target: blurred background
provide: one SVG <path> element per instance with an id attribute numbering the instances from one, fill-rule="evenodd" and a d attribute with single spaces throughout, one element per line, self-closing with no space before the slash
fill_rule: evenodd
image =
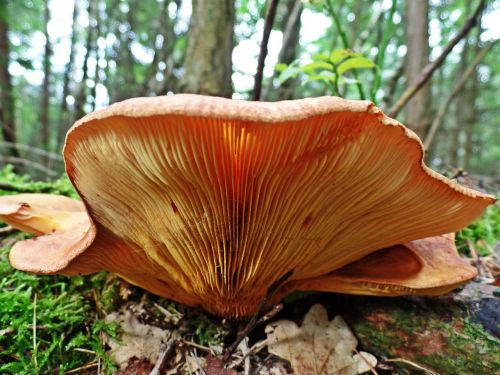
<path id="1" fill-rule="evenodd" d="M 64 169 L 61 151 L 65 134 L 73 122 L 89 112 L 130 97 L 162 95 L 187 92 L 247 99 L 251 98 L 268 2 L 259 0 L 0 0 L 0 167 L 11 163 L 17 172 L 39 179 L 59 177 Z M 428 149 L 427 161 L 436 169 L 449 175 L 460 173 L 461 168 L 487 186 L 495 186 L 500 181 L 500 47 L 497 42 L 500 37 L 500 1 L 431 0 L 329 1 L 281 0 L 278 5 L 268 45 L 269 52 L 265 61 L 261 100 L 271 101 L 325 95 L 336 95 L 351 99 L 366 99 L 374 102 L 388 113 L 404 92 L 417 79 L 428 62 L 436 59 L 479 6 L 479 21 L 455 47 L 417 95 L 397 113 L 397 118 L 419 134 Z"/>

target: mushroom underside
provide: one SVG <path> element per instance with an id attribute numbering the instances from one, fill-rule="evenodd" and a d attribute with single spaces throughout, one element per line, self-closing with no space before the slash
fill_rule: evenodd
<path id="1" fill-rule="evenodd" d="M 37 228 L 31 231 L 39 237 L 18 242 L 11 251 L 10 260 L 14 267 L 30 272 L 46 274 L 81 275 L 107 270 L 117 274 L 126 280 L 151 292 L 192 306 L 200 305 L 212 313 L 236 317 L 246 316 L 252 314 L 265 294 L 264 290 L 236 299 L 226 299 L 214 290 L 211 294 L 197 295 L 184 289 L 159 265 L 147 256 L 145 252 L 130 245 L 99 225 L 95 229 L 82 204 L 76 207 L 81 211 L 64 211 L 64 203 L 56 216 L 52 207 L 43 208 L 42 202 L 48 200 L 46 195 L 20 195 L 0 198 L 0 217 L 18 228 L 26 228 L 28 217 L 36 216 Z M 296 290 L 311 290 L 356 294 L 393 296 L 408 294 L 433 295 L 445 293 L 474 277 L 476 273 L 475 269 L 459 256 L 454 245 L 454 235 L 441 235 L 394 246 L 376 251 L 348 265 L 316 278 L 292 280 L 279 289 L 276 295 L 278 299 Z M 50 196 L 49 200 L 60 199 L 63 204 L 68 198 Z M 89 238 L 89 227 L 91 233 L 98 232 L 98 236 Z M 66 220 L 66 225 L 54 219 Z M 82 216 L 86 218 L 87 223 L 82 223 Z M 12 209 L 6 210 L 7 204 Z M 59 229 L 53 231 L 54 226 Z"/>

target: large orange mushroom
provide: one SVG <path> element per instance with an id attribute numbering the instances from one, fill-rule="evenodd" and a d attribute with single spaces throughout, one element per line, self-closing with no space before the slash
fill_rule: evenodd
<path id="1" fill-rule="evenodd" d="M 444 293 L 474 277 L 476 270 L 460 258 L 449 235 L 473 221 L 496 198 L 460 186 L 423 165 L 423 147 L 415 134 L 368 102 L 326 97 L 273 103 L 249 102 L 191 95 L 131 99 L 90 114 L 78 121 L 68 133 L 64 151 L 67 173 L 84 203 L 76 212 L 67 209 L 64 215 L 47 215 L 56 225 L 43 226 L 43 212 L 37 224 L 26 225 L 21 213 L 43 206 L 45 201 L 38 196 L 0 197 L 0 216 L 13 225 L 43 236 L 16 244 L 10 253 L 11 262 L 16 268 L 39 273 L 82 274 L 105 270 L 115 272 L 130 282 L 163 296 L 225 316 L 240 317 L 254 313 L 271 285 L 286 273 L 293 272 L 276 294 L 277 299 L 291 291 L 312 289 L 362 294 L 435 294 Z"/>

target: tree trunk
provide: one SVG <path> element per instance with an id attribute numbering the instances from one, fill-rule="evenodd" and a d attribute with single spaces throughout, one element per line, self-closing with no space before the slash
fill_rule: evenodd
<path id="1" fill-rule="evenodd" d="M 174 24 L 170 17 L 168 8 L 172 0 L 164 0 L 163 4 L 160 8 L 156 22 L 155 31 L 155 37 L 153 41 L 153 52 L 154 50 L 153 60 L 148 69 L 143 83 L 141 92 L 142 96 L 147 96 L 155 93 L 157 80 L 156 77 L 158 73 L 158 65 L 161 61 L 165 61 L 172 52 L 175 40 L 175 33 L 173 29 Z M 158 43 L 159 38 L 161 38 L 161 44 Z"/>
<path id="2" fill-rule="evenodd" d="M 188 35 L 188 42 L 184 66 L 185 70 L 180 89 L 185 92 L 218 96 L 230 97 L 232 93 L 232 86 L 231 82 L 232 70 L 233 31 L 235 12 L 233 0 L 193 0 L 192 5 L 193 10 Z"/>
<path id="3" fill-rule="evenodd" d="M 278 63 L 285 64 L 290 64 L 297 58 L 297 48 L 300 34 L 301 20 L 301 16 L 303 8 L 303 4 L 301 0 L 292 0 L 287 3 L 285 8 L 286 14 L 283 18 L 282 26 L 283 34 L 283 40 L 281 49 L 278 58 Z M 293 99 L 294 95 L 294 89 L 297 83 L 297 80 L 291 79 L 285 82 L 275 89 L 273 85 L 277 75 L 275 71 L 263 96 L 268 101 Z"/>
<path id="4" fill-rule="evenodd" d="M 406 70 L 406 77 L 408 87 L 414 81 L 422 70 L 429 62 L 429 48 L 428 41 L 429 37 L 428 24 L 428 15 L 429 7 L 428 0 L 413 0 L 407 2 L 407 24 L 406 29 L 407 41 Z M 406 124 L 422 138 L 423 138 L 430 123 L 430 83 L 428 82 L 408 103 L 406 111 Z"/>
<path id="5" fill-rule="evenodd" d="M 70 80 L 73 68 L 74 62 L 77 38 L 77 32 L 78 4 L 76 0 L 75 0 L 72 18 L 72 27 L 71 42 L 69 60 L 63 75 L 63 90 L 59 115 L 59 124 L 56 149 L 59 150 L 66 133 L 70 126 L 69 109 L 66 99 L 69 94 Z"/>
<path id="6" fill-rule="evenodd" d="M 48 150 L 49 148 L 50 127 L 49 116 L 49 109 L 51 69 L 51 62 L 50 62 L 52 51 L 48 30 L 48 24 L 50 20 L 49 2 L 47 0 L 44 5 L 44 34 L 46 39 L 43 63 L 44 77 L 42 85 L 40 108 L 40 115 L 39 119 L 40 123 L 40 147 Z"/>
<path id="7" fill-rule="evenodd" d="M 0 124 L 3 140 L 9 142 L 16 143 L 15 120 L 15 108 L 12 83 L 11 77 L 8 70 L 10 58 L 10 46 L 8 37 L 9 29 L 7 21 L 8 17 L 7 8 L 7 3 L 3 1 L 0 1 L 0 90 L 0 116 L 1 124 Z M 11 156 L 18 157 L 19 155 L 15 148 L 8 148 L 9 152 Z"/>
<path id="8" fill-rule="evenodd" d="M 87 103 L 87 89 L 88 69 L 88 62 L 92 50 L 93 42 L 93 30 L 91 26 L 92 22 L 89 22 L 89 26 L 87 32 L 86 45 L 85 43 L 86 52 L 84 58 L 82 69 L 83 74 L 82 76 L 82 80 L 80 83 L 78 93 L 75 99 L 75 120 L 76 120 L 84 116 L 86 112 L 84 108 Z M 88 3 L 87 13 L 90 21 L 93 16 L 93 0 L 89 0 Z"/>
<path id="9" fill-rule="evenodd" d="M 467 100 L 465 129 L 465 133 L 464 162 L 463 160 L 464 170 L 469 170 L 473 153 L 474 139 L 474 133 L 475 125 L 478 120 L 478 116 L 476 103 L 478 95 L 478 84 L 477 67 L 473 74 L 473 79 L 469 82 L 468 88 L 465 94 L 468 98 Z M 480 36 L 482 32 L 482 29 L 479 25 L 477 32 L 476 43 L 473 49 L 474 56 L 477 56 L 481 52 L 480 42 Z"/>

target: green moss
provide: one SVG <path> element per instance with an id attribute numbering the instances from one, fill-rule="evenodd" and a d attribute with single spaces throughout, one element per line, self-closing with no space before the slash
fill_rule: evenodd
<path id="1" fill-rule="evenodd" d="M 8 249 L 2 248 L 0 253 L 0 328 L 3 332 L 0 336 L 0 373 L 7 374 L 59 373 L 82 366 L 98 358 L 102 361 L 104 373 L 111 373 L 113 369 L 112 364 L 106 356 L 101 337 L 102 333 L 113 334 L 114 328 L 96 317 L 94 301 L 89 298 L 94 288 L 103 288 L 100 284 L 90 278 L 68 278 L 60 276 L 37 276 L 13 270 L 8 263 L 7 258 Z M 90 353 L 74 350 L 77 348 L 91 351 Z M 36 329 L 33 328 L 34 321 Z"/>
<path id="2" fill-rule="evenodd" d="M 367 350 L 380 356 L 405 358 L 444 374 L 487 374 L 500 373 L 500 341 L 486 332 L 481 325 L 471 322 L 464 310 L 455 305 L 445 304 L 438 301 L 430 301 L 430 306 L 417 306 L 403 299 L 385 300 L 370 299 L 365 302 L 357 304 L 356 318 L 351 324 L 362 346 Z"/>

